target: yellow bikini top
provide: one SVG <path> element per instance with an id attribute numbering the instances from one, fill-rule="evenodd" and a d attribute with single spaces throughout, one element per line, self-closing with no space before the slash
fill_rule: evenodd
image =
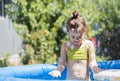
<path id="1" fill-rule="evenodd" d="M 70 60 L 87 60 L 89 58 L 88 51 L 87 47 L 85 46 L 81 48 L 71 48 L 70 45 L 67 49 L 67 59 Z"/>

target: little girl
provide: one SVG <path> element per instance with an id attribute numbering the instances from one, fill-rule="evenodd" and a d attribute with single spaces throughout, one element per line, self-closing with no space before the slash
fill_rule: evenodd
<path id="1" fill-rule="evenodd" d="M 54 77 L 58 77 L 61 76 L 61 73 L 64 69 L 66 65 L 67 67 L 67 80 L 86 80 L 88 81 L 89 77 L 88 65 L 90 66 L 93 72 L 99 72 L 100 70 L 101 69 L 97 68 L 97 64 L 95 56 L 95 48 L 92 42 L 84 38 L 85 29 L 86 25 L 85 21 L 80 17 L 78 12 L 74 11 L 76 12 L 73 12 L 73 16 L 68 19 L 67 24 L 67 29 L 69 37 L 69 41 L 66 42 L 62 44 L 60 54 L 60 61 L 58 65 L 56 70 L 50 71 L 52 72 L 48 73 Z"/>

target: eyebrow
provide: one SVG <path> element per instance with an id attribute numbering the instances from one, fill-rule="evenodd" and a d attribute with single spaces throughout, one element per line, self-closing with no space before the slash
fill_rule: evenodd
<path id="1" fill-rule="evenodd" d="M 77 35 L 78 36 L 82 34 L 80 33 L 71 33 L 72 36 L 76 36 Z"/>
<path id="2" fill-rule="evenodd" d="M 77 34 L 82 33 L 82 31 L 73 31 L 70 33 Z"/>

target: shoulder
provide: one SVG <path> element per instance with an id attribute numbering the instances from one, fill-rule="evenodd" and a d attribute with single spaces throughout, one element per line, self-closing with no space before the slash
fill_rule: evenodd
<path id="1" fill-rule="evenodd" d="M 87 47 L 89 48 L 94 47 L 93 42 L 87 39 L 84 39 L 84 41 Z"/>
<path id="2" fill-rule="evenodd" d="M 91 41 L 87 39 L 85 39 L 85 42 L 88 44 L 93 44 L 92 41 Z"/>
<path id="3" fill-rule="evenodd" d="M 70 41 L 65 41 L 67 42 L 62 43 L 61 48 L 66 49 L 69 47 L 70 47 L 71 44 Z"/>
<path id="4" fill-rule="evenodd" d="M 62 43 L 61 47 L 64 48 L 66 48 L 68 43 L 69 42 L 65 42 L 63 43 Z"/>
<path id="5" fill-rule="evenodd" d="M 61 52 L 63 52 L 67 51 L 67 46 L 68 48 L 67 43 L 68 42 L 64 42 L 63 44 L 62 42 L 61 48 Z"/>
<path id="6" fill-rule="evenodd" d="M 67 41 L 63 43 L 62 46 L 67 47 L 69 47 L 71 43 L 69 42 L 71 41 Z"/>

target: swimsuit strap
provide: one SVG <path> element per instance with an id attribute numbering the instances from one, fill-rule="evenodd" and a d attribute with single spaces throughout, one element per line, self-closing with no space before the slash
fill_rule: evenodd
<path id="1" fill-rule="evenodd" d="M 88 48 L 86 42 L 87 41 L 83 42 L 84 46 L 80 48 L 74 48 L 74 50 L 70 44 L 70 42 L 66 42 L 67 48 L 66 53 L 67 51 L 67 59 L 70 60 L 87 60 L 89 58 L 88 53 Z"/>

